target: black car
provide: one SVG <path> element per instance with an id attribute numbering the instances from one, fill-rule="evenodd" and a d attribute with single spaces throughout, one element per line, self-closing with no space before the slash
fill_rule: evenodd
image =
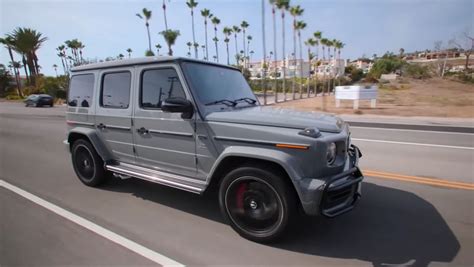
<path id="1" fill-rule="evenodd" d="M 30 94 L 24 102 L 26 107 L 31 106 L 40 107 L 44 106 L 48 106 L 53 107 L 54 105 L 54 99 L 52 96 L 45 94 L 32 94 L 31 96 Z"/>

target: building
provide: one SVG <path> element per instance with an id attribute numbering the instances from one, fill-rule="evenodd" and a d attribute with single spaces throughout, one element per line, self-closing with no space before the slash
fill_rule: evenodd
<path id="1" fill-rule="evenodd" d="M 358 59 L 353 61 L 349 63 L 350 66 L 354 66 L 355 68 L 360 69 L 366 74 L 366 73 L 370 72 L 371 69 L 374 63 L 374 61 L 370 59 L 366 58 L 360 58 Z"/>
<path id="2" fill-rule="evenodd" d="M 345 60 L 340 59 L 338 60 L 320 61 L 321 63 L 317 68 L 314 60 L 310 65 L 310 62 L 303 59 L 285 59 L 285 78 L 290 79 L 295 77 L 301 77 L 308 78 L 309 76 L 330 77 L 340 76 L 344 75 L 344 69 L 346 64 Z M 266 72 L 268 79 L 279 79 L 283 77 L 283 60 L 275 61 L 267 59 L 266 66 L 267 64 Z M 251 79 L 259 79 L 263 76 L 265 69 L 262 61 L 248 63 L 248 69 L 251 75 Z"/>

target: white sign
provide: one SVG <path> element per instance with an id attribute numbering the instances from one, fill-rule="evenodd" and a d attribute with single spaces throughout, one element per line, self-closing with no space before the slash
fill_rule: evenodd
<path id="1" fill-rule="evenodd" d="M 369 86 L 355 85 L 353 86 L 336 86 L 335 91 L 336 107 L 340 107 L 340 100 L 354 100 L 354 104 L 353 108 L 358 109 L 359 104 L 359 100 L 371 100 L 371 107 L 375 109 L 378 92 L 378 87 L 375 85 Z"/>

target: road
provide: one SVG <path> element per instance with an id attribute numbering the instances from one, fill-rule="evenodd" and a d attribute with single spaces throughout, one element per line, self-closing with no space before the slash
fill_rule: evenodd
<path id="1" fill-rule="evenodd" d="M 457 184 L 472 184 L 474 177 L 474 135 L 470 133 L 459 133 L 436 131 L 416 131 L 356 126 L 352 128 L 353 143 L 359 146 L 364 154 L 361 165 L 366 174 L 361 202 L 355 210 L 336 219 L 304 218 L 292 229 L 285 239 L 276 244 L 264 245 L 251 242 L 240 237 L 221 219 L 215 193 L 200 196 L 134 179 L 111 181 L 101 188 L 90 188 L 82 185 L 73 172 L 68 154 L 61 145 L 67 131 L 62 108 L 23 108 L 20 104 L 0 103 L 0 179 L 107 230 L 184 265 L 293 265 L 322 266 L 335 265 L 384 266 L 392 264 L 414 266 L 474 266 L 474 220 L 473 216 L 474 190 L 456 188 Z M 76 223 L 5 188 L 0 188 L 0 265 L 152 265 L 156 263 L 125 246 L 116 244 L 109 239 Z"/>

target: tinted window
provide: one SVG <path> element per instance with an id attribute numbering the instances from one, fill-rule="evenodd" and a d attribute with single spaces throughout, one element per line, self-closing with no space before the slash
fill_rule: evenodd
<path id="1" fill-rule="evenodd" d="M 234 100 L 242 98 L 250 98 L 256 100 L 255 96 L 251 90 L 243 75 L 237 70 L 205 64 L 197 63 L 189 63 L 187 62 L 183 64 L 184 66 L 185 74 L 193 90 L 197 95 L 197 97 L 202 104 L 206 104 L 214 101 L 226 99 L 229 100 Z"/>
<path id="2" fill-rule="evenodd" d="M 174 69 L 170 68 L 168 69 L 161 69 L 147 70 L 142 73 L 142 83 L 140 105 L 144 108 L 160 108 L 162 101 L 168 98 L 174 97 L 178 97 L 185 98 L 185 94 L 177 73 Z"/>
<path id="3" fill-rule="evenodd" d="M 131 76 L 131 72 L 118 72 L 116 73 L 112 73 L 104 74 L 102 83 L 101 106 L 109 108 L 128 108 L 129 104 L 130 94 Z"/>
<path id="4" fill-rule="evenodd" d="M 94 84 L 94 74 L 82 74 L 80 75 L 76 75 L 72 76 L 70 83 L 69 93 L 68 100 L 68 105 L 70 106 L 89 107 L 92 103 L 92 99 Z"/>

